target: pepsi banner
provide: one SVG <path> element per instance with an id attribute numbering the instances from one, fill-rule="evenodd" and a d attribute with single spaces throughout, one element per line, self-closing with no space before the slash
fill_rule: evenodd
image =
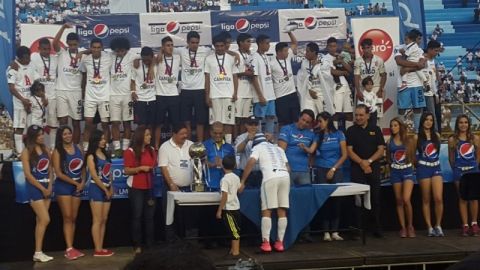
<path id="1" fill-rule="evenodd" d="M 122 14 L 124 15 L 113 15 L 91 16 L 67 16 L 64 20 L 76 26 L 76 32 L 80 37 L 80 46 L 86 48 L 90 47 L 89 41 L 93 38 L 98 38 L 102 40 L 104 47 L 109 47 L 111 40 L 117 37 L 123 37 L 128 38 L 132 47 L 141 47 L 140 40 L 141 40 L 139 19 L 139 15 Z"/>
<path id="2" fill-rule="evenodd" d="M 128 189 L 127 182 L 128 176 L 124 174 L 123 159 L 113 159 L 112 162 L 110 171 L 113 176 L 113 186 L 114 192 L 113 199 L 123 199 L 128 198 Z M 14 180 L 15 182 L 16 202 L 21 203 L 28 203 L 29 201 L 25 177 L 22 164 L 20 161 L 12 163 Z M 163 178 L 162 177 L 159 168 L 156 168 L 154 174 L 154 192 L 156 197 L 161 197 L 162 193 Z M 88 175 L 84 191 L 81 196 L 82 200 L 89 200 L 88 194 L 90 179 Z M 68 170 L 77 171 L 82 169 L 79 162 L 70 162 Z M 37 165 L 38 170 L 46 170 L 48 167 L 48 161 L 46 162 L 39 162 Z M 45 165 L 44 169 L 41 165 Z M 51 196 L 54 198 L 54 194 Z"/>
<path id="3" fill-rule="evenodd" d="M 278 10 L 270 10 L 266 11 L 214 11 L 210 12 L 212 27 L 212 37 L 224 31 L 230 33 L 234 42 L 240 33 L 247 33 L 255 37 L 261 34 L 269 36 L 272 42 L 279 42 L 278 19 Z"/>
<path id="4" fill-rule="evenodd" d="M 426 48 L 426 38 L 427 34 L 424 13 L 424 0 L 393 0 L 392 3 L 394 14 L 400 18 L 400 37 L 402 41 L 407 32 L 413 29 L 419 29 L 423 34 L 423 44 Z"/>
<path id="5" fill-rule="evenodd" d="M 2 53 L 2 57 L 0 59 L 0 71 L 4 73 L 8 66 L 10 62 L 14 59 L 15 55 L 14 51 L 15 49 L 15 1 L 6 1 L 0 0 L 0 48 Z M 0 91 L 0 103 L 4 104 L 11 115 L 13 115 L 13 106 L 11 94 L 7 91 L 8 87 L 7 80 L 6 76 L 0 76 L 0 86 L 3 91 Z"/>

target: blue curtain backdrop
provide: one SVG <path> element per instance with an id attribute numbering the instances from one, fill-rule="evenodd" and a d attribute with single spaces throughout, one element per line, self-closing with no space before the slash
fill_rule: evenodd
<path id="1" fill-rule="evenodd" d="M 8 110 L 11 116 L 13 108 L 12 98 L 8 88 L 5 72 L 8 65 L 14 56 L 15 42 L 15 14 L 14 5 L 15 1 L 11 0 L 0 0 L 0 69 L 1 74 L 0 77 L 0 86 L 2 90 L 0 92 L 0 102 L 4 104 Z"/>
<path id="2" fill-rule="evenodd" d="M 420 30 L 423 34 L 423 46 L 426 47 L 426 43 L 427 37 L 429 33 L 426 33 L 426 27 L 424 13 L 424 0 L 393 0 L 392 2 L 394 14 L 400 17 L 400 39 L 403 44 L 403 39 L 406 33 L 412 29 L 416 29 Z"/>

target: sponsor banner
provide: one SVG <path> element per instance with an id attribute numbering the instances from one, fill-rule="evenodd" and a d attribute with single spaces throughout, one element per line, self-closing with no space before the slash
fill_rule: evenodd
<path id="1" fill-rule="evenodd" d="M 267 11 L 210 11 L 212 27 L 212 36 L 217 35 L 224 31 L 230 33 L 232 37 L 232 41 L 235 41 L 240 33 L 247 33 L 255 37 L 261 34 L 269 36 L 272 42 L 279 42 L 278 19 L 278 10 L 269 10 Z"/>
<path id="2" fill-rule="evenodd" d="M 400 37 L 403 42 L 403 38 L 407 32 L 413 29 L 419 29 L 423 34 L 423 44 L 426 48 L 427 37 L 425 20 L 424 11 L 424 0 L 393 0 L 392 2 L 393 10 L 394 14 L 400 18 Z"/>
<path id="3" fill-rule="evenodd" d="M 210 45 L 212 40 L 210 26 L 211 25 L 209 12 L 182 12 L 180 13 L 152 13 L 140 14 L 139 17 L 141 33 L 141 46 L 160 47 L 161 45 L 161 40 L 166 36 L 170 36 L 173 40 L 175 45 L 177 46 L 186 44 L 187 33 L 191 31 L 195 31 L 199 33 L 201 37 L 200 42 L 201 45 Z"/>
<path id="4" fill-rule="evenodd" d="M 3 74 L 5 74 L 5 71 L 10 63 L 14 59 L 15 41 L 15 1 L 8 1 L 0 0 L 0 48 L 2 56 L 0 59 L 0 69 L 3 73 L 0 77 L 0 86 L 3 91 L 0 91 L 0 103 L 4 104 L 10 115 L 13 115 L 13 107 L 12 98 L 10 92 L 5 90 L 8 89 L 7 78 Z"/>
<path id="5" fill-rule="evenodd" d="M 294 32 L 298 41 L 325 41 L 330 37 L 334 37 L 342 40 L 346 39 L 347 23 L 344 8 L 334 8 L 332 9 L 287 9 L 278 11 L 279 27 L 279 33 L 280 41 L 285 42 L 289 42 L 290 40 L 289 36 L 284 31 L 293 25 L 298 27 Z"/>
<path id="6" fill-rule="evenodd" d="M 113 159 L 112 161 L 111 172 L 113 176 L 113 186 L 114 192 L 113 199 L 123 199 L 128 198 L 128 191 L 127 180 L 128 176 L 124 174 L 123 159 Z M 13 173 L 15 184 L 16 198 L 16 202 L 21 203 L 28 203 L 29 201 L 28 193 L 26 184 L 26 180 L 24 175 L 22 163 L 20 162 L 13 162 L 12 165 L 13 169 Z M 154 192 L 156 197 L 162 197 L 162 191 L 163 179 L 160 172 L 160 168 L 156 168 L 154 175 Z M 82 194 L 82 200 L 89 200 L 88 192 L 90 183 L 90 178 L 87 174 L 87 179 L 86 183 L 85 188 Z M 55 196 L 53 193 L 53 198 Z"/>
<path id="7" fill-rule="evenodd" d="M 86 48 L 90 47 L 90 39 L 97 38 L 101 39 L 105 48 L 109 47 L 111 40 L 118 37 L 124 37 L 130 40 L 131 47 L 140 47 L 140 41 L 141 37 L 140 35 L 139 16 L 131 14 L 124 14 L 120 15 L 80 16 L 67 16 L 64 21 L 74 24 L 76 29 L 76 33 L 80 36 L 80 46 Z"/>
<path id="8" fill-rule="evenodd" d="M 351 20 L 352 30 L 354 43 L 357 57 L 362 55 L 360 44 L 363 39 L 370 38 L 373 42 L 373 53 L 383 59 L 387 75 L 387 80 L 384 91 L 383 117 L 379 118 L 379 126 L 384 130 L 389 128 L 389 121 L 393 118 L 398 115 L 397 104 L 397 75 L 397 66 L 394 57 L 394 47 L 399 44 L 399 21 L 398 17 L 384 17 L 380 18 L 363 18 L 359 19 L 353 18 Z"/>

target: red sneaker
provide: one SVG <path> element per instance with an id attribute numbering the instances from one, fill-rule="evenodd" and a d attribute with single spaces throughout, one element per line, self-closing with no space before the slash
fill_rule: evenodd
<path id="1" fill-rule="evenodd" d="M 262 252 L 266 252 L 267 253 L 272 251 L 272 248 L 269 242 L 268 241 L 264 241 L 260 247 L 260 248 Z"/>
<path id="2" fill-rule="evenodd" d="M 75 252 L 73 248 L 69 248 L 71 249 L 66 250 L 64 256 L 66 258 L 69 260 L 75 260 L 79 257 L 78 256 Z"/>
<path id="3" fill-rule="evenodd" d="M 407 236 L 407 230 L 404 228 L 402 228 L 399 233 L 399 236 L 402 238 L 406 238 Z"/>
<path id="4" fill-rule="evenodd" d="M 407 228 L 407 236 L 410 238 L 415 238 L 416 236 L 415 230 L 413 226 L 411 226 Z"/>
<path id="5" fill-rule="evenodd" d="M 275 251 L 279 252 L 283 252 L 284 250 L 284 248 L 283 241 L 281 241 L 277 240 L 274 244 L 274 247 Z"/>
<path id="6" fill-rule="evenodd" d="M 115 252 L 108 250 L 104 249 L 100 251 L 95 251 L 93 256 L 96 257 L 109 257 L 115 254 L 113 253 Z"/>
<path id="7" fill-rule="evenodd" d="M 469 236 L 469 227 L 468 225 L 464 225 L 462 228 L 462 236 Z"/>
<path id="8" fill-rule="evenodd" d="M 478 236 L 480 232 L 480 229 L 478 225 L 477 224 L 473 224 L 471 227 L 471 235 L 474 236 Z"/>

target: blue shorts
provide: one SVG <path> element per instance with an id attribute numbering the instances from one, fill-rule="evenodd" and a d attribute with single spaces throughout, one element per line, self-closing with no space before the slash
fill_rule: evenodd
<path id="1" fill-rule="evenodd" d="M 422 165 L 419 164 L 416 171 L 416 176 L 418 180 L 426 179 L 431 178 L 435 176 L 442 176 L 442 174 L 440 166 L 433 166 L 433 167 Z"/>
<path id="2" fill-rule="evenodd" d="M 391 168 L 390 175 L 390 181 L 392 185 L 397 183 L 401 183 L 407 180 L 415 181 L 416 179 L 412 166 L 408 168 L 402 169 L 395 169 Z"/>
<path id="3" fill-rule="evenodd" d="M 469 170 L 464 170 L 463 172 L 460 168 L 456 167 L 453 170 L 453 180 L 455 181 L 459 181 L 463 174 L 468 173 L 477 172 L 479 171 L 477 167 L 475 167 Z"/>
<path id="4" fill-rule="evenodd" d="M 89 199 L 90 201 L 101 202 L 109 202 L 110 200 L 106 198 L 106 195 L 104 191 L 98 187 L 98 185 L 94 183 L 90 183 L 89 186 Z"/>
<path id="5" fill-rule="evenodd" d="M 254 113 L 255 117 L 260 117 L 264 118 L 266 116 L 276 116 L 275 100 L 271 100 L 266 102 L 268 103 L 264 106 L 260 105 L 260 103 L 254 103 Z"/>
<path id="6" fill-rule="evenodd" d="M 64 181 L 58 178 L 57 178 L 54 184 L 54 192 L 56 196 L 69 196 L 80 197 L 82 194 L 82 192 L 77 193 L 76 191 L 76 187 L 75 186 Z M 82 181 L 79 178 L 78 182 Z"/>
<path id="7" fill-rule="evenodd" d="M 28 198 L 30 202 L 46 199 L 48 199 L 49 198 L 45 198 L 41 190 L 36 187 L 27 181 L 26 184 L 28 196 Z M 44 188 L 48 188 L 48 183 L 40 182 L 40 183 Z"/>
<path id="8" fill-rule="evenodd" d="M 426 107 L 426 102 L 425 97 L 423 91 L 423 87 L 409 87 L 397 93 L 397 101 L 398 109 L 422 108 Z"/>

